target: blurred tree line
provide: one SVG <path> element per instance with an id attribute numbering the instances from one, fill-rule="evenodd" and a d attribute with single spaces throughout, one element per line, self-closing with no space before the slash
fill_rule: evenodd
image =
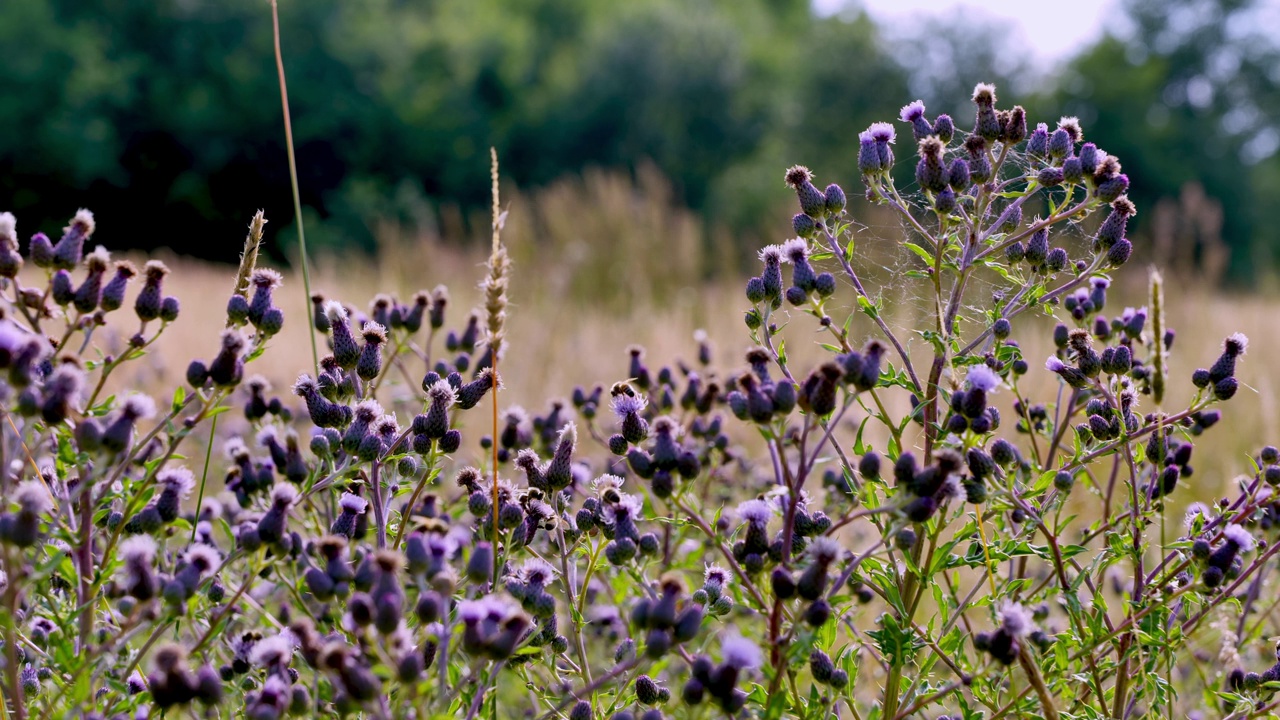
<path id="1" fill-rule="evenodd" d="M 993 80 L 1045 122 L 1065 113 L 1081 116 L 1090 139 L 1122 159 L 1135 181 L 1132 193 L 1143 207 L 1196 181 L 1223 206 L 1223 232 L 1236 278 L 1271 260 L 1278 233 L 1263 213 L 1280 191 L 1280 55 L 1246 0 L 1128 0 L 1123 20 L 1134 32 L 1104 38 L 1046 78 L 1033 76 L 1007 45 L 1002 26 L 936 21 L 891 36 L 855 9 L 833 17 L 817 17 L 806 0 L 635 0 L 624 4 L 590 0 L 283 0 L 280 14 L 307 233 L 319 244 L 374 247 L 374 218 L 430 225 L 440 205 L 483 209 L 488 199 L 487 147 L 497 146 L 507 180 L 532 188 L 592 166 L 633 170 L 650 160 L 672 181 L 677 197 L 713 225 L 749 235 L 779 206 L 782 168 L 798 161 L 856 188 L 857 133 L 874 120 L 894 119 L 902 102 L 923 95 L 931 114 L 950 111 L 964 128 L 972 119 L 967 97 L 976 81 Z M 234 259 L 248 216 L 265 206 L 278 234 L 293 222 L 267 2 L 255 0 L 2 0 L 0 15 L 0 206 L 17 211 L 24 233 L 58 228 L 78 205 L 95 209 L 115 246 L 170 247 L 207 258 Z"/>

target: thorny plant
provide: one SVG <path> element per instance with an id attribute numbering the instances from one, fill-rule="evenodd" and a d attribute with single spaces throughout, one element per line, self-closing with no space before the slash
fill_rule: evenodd
<path id="1" fill-rule="evenodd" d="M 1236 391 L 1245 338 L 1233 334 L 1190 379 L 1197 391 L 1186 408 L 1164 407 L 1172 330 L 1163 326 L 1161 280 L 1152 276 L 1150 305 L 1106 316 L 1109 275 L 1130 257 L 1125 223 L 1134 213 L 1118 161 L 1085 140 L 1076 119 L 1029 128 L 1023 109 L 997 110 L 993 87 L 978 85 L 972 133 L 912 102 L 901 113 L 918 155 L 910 194 L 894 175 L 895 126 L 878 122 L 861 135 L 860 170 L 868 198 L 902 214 L 905 250 L 919 257 L 909 278 L 932 291 L 928 325 L 897 333 L 862 280 L 844 193 L 837 184 L 820 191 L 802 166 L 785 173 L 800 202 L 792 240 L 762 249 L 763 272 L 747 284 L 749 348 L 742 371 L 717 367 L 704 340 L 693 363 L 651 371 L 638 347 L 618 384 L 579 389 L 538 416 L 505 406 L 493 431 L 482 401 L 500 386 L 488 342 L 501 334 L 509 265 L 490 262 L 485 311 L 447 331 L 445 289 L 418 293 L 407 304 L 379 294 L 365 312 L 316 295 L 310 324 L 328 347 L 317 374 L 301 374 L 289 398 L 247 371 L 286 319 L 273 297 L 281 278 L 247 254 L 221 329 L 162 408 L 142 394 L 105 395 L 109 375 L 142 355 L 180 314 L 158 262 L 146 264 L 130 315 L 123 310 L 136 268 L 84 250 L 95 225 L 81 210 L 56 244 L 36 233 L 21 256 L 13 215 L 0 216 L 0 357 L 4 412 L 0 460 L 4 712 L 10 717 L 315 716 L 616 718 L 711 717 L 1145 717 L 1202 708 L 1243 718 L 1275 708 L 1280 671 L 1259 643 L 1274 625 L 1273 557 L 1280 450 L 1265 448 L 1235 494 L 1166 522 L 1165 504 L 1191 472 L 1193 445 Z M 806 373 L 788 361 L 782 326 L 815 322 L 831 357 Z M 1057 316 L 1052 357 L 1024 358 L 1013 331 L 1031 314 Z M 111 322 L 138 327 L 123 355 L 102 355 L 94 342 Z M 244 420 L 223 422 L 222 462 L 196 448 L 214 418 L 235 408 Z M 1057 392 L 1038 399 L 1026 377 L 1054 373 Z M 1094 520 L 1063 517 L 1072 492 Z M 251 226 L 250 249 L 262 235 L 262 216 Z M 539 362 L 512 350 L 502 362 Z M 977 298 L 977 278 L 998 291 Z"/>

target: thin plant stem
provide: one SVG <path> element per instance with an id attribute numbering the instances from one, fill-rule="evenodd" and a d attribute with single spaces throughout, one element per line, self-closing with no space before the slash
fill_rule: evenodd
<path id="1" fill-rule="evenodd" d="M 304 318 L 311 316 L 311 288 L 309 278 L 309 268 L 298 180 L 285 73 L 282 56 L 277 0 L 271 0 L 274 50 L 282 102 L 283 116 L 293 202 L 299 242 L 300 259 L 304 283 Z M 318 375 L 318 351 L 314 331 L 308 331 L 313 359 L 313 369 Z"/>
<path id="2" fill-rule="evenodd" d="M 211 459 L 211 455 L 215 437 L 216 437 L 216 429 L 219 415 L 214 415 L 211 421 L 209 440 L 206 446 L 206 452 L 197 496 L 196 507 L 197 522 L 192 524 L 191 543 L 195 542 L 197 529 L 199 524 L 199 516 L 203 501 Z"/>

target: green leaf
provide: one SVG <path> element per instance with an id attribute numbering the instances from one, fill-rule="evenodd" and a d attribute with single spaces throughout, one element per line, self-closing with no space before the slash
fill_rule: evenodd
<path id="1" fill-rule="evenodd" d="M 858 304 L 863 313 L 874 319 L 879 317 L 878 309 L 867 297 L 859 295 L 858 300 Z"/>
<path id="2" fill-rule="evenodd" d="M 927 264 L 932 265 L 934 261 L 934 254 L 917 244 L 909 242 L 903 244 L 910 250 L 925 261 Z"/>

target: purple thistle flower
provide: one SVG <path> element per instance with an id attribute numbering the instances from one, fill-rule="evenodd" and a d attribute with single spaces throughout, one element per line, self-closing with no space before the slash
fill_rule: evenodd
<path id="1" fill-rule="evenodd" d="M 971 367 L 966 378 L 971 387 L 986 392 L 990 392 L 998 387 L 1001 381 L 999 375 L 985 364 L 979 364 Z"/>
<path id="2" fill-rule="evenodd" d="M 763 661 L 763 654 L 757 645 L 734 630 L 722 637 L 721 654 L 724 662 L 738 671 L 759 667 Z"/>
<path id="3" fill-rule="evenodd" d="M 998 618 L 1001 628 L 1013 638 L 1022 638 L 1028 636 L 1034 629 L 1032 613 L 1020 604 L 1012 601 L 1006 601 L 998 612 Z"/>
<path id="4" fill-rule="evenodd" d="M 914 139 L 918 142 L 933 134 L 933 128 L 925 117 L 925 107 L 922 101 L 916 100 L 900 109 L 900 121 L 912 124 Z"/>

